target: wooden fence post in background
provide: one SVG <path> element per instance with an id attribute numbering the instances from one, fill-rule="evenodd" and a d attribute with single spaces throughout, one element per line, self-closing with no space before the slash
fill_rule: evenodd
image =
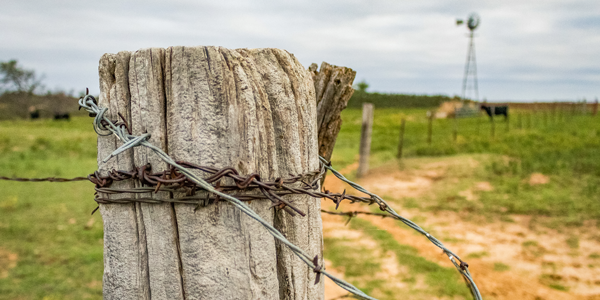
<path id="1" fill-rule="evenodd" d="M 481 111 L 479 111 L 475 117 L 476 127 L 476 135 L 478 136 L 480 132 L 481 122 Z"/>
<path id="2" fill-rule="evenodd" d="M 596 116 L 598 109 L 598 99 L 595 99 L 595 100 L 592 107 L 592 116 Z"/>
<path id="3" fill-rule="evenodd" d="M 453 132 L 453 141 L 455 141 L 457 140 L 458 128 L 458 110 L 455 108 Z"/>
<path id="4" fill-rule="evenodd" d="M 559 117 L 559 121 L 562 122 L 566 121 L 565 120 L 564 109 L 564 104 L 562 103 L 560 103 L 558 109 L 559 107 L 558 113 Z"/>
<path id="5" fill-rule="evenodd" d="M 427 137 L 427 141 L 428 145 L 431 145 L 432 141 L 432 122 L 434 117 L 434 113 L 431 111 L 427 111 L 428 125 Z"/>
<path id="6" fill-rule="evenodd" d="M 493 113 L 492 116 L 490 118 L 490 126 L 491 124 L 490 131 L 491 129 L 490 134 L 490 135 L 493 139 L 495 136 L 495 122 L 494 118 L 495 120 Z"/>
<path id="7" fill-rule="evenodd" d="M 402 154 L 404 138 L 405 125 L 406 121 L 404 117 L 403 119 L 402 117 L 401 122 L 400 130 L 398 148 L 397 153 L 397 157 L 398 159 L 402 158 Z"/>
<path id="8" fill-rule="evenodd" d="M 319 169 L 317 106 L 314 84 L 310 73 L 288 52 L 276 49 L 242 49 L 232 50 L 220 47 L 170 47 L 166 49 L 157 48 L 103 55 L 100 61 L 100 106 L 108 108 L 108 117 L 117 121 L 122 114 L 135 135 L 151 133 L 150 142 L 175 159 L 217 168 L 234 167 L 243 175 L 258 172 L 264 181 Z M 228 203 L 222 201 L 206 206 L 167 203 L 161 204 L 132 203 L 100 205 L 104 226 L 104 264 L 103 299 L 323 299 L 323 280 L 315 286 L 315 274 L 289 250 L 275 239 L 259 224 Z M 287 199 L 307 215 L 293 218 L 281 209 L 271 209 L 271 202 L 259 200 L 246 204 L 310 255 L 317 255 L 321 265 L 323 248 L 320 200 L 302 195 L 289 195 Z M 139 147 L 125 152 L 103 164 L 101 160 L 122 144 L 113 136 L 99 136 L 98 141 L 99 172 L 105 176 L 111 169 L 128 170 L 151 163 L 153 172 L 167 171 L 167 167 L 150 149 Z M 112 188 L 135 187 L 132 180 L 114 182 Z M 159 199 L 174 196 L 164 192 L 137 196 Z M 101 194 L 108 199 L 135 197 L 131 194 Z M 349 94 L 345 80 L 340 86 L 339 95 Z"/>
<path id="9" fill-rule="evenodd" d="M 357 172 L 357 177 L 359 178 L 364 176 L 368 172 L 369 166 L 369 161 L 371 141 L 372 128 L 373 120 L 373 104 L 369 103 L 363 103 L 362 114 L 362 119 L 361 136 L 359 154 L 359 164 Z"/>

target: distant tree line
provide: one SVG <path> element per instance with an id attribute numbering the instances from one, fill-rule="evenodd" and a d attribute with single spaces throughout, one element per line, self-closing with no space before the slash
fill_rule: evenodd
<path id="1" fill-rule="evenodd" d="M 398 94 L 374 93 L 366 92 L 369 86 L 364 80 L 354 85 L 355 91 L 348 103 L 348 108 L 361 108 L 364 102 L 373 103 L 376 108 L 430 108 L 437 107 L 442 103 L 447 101 L 462 100 L 458 97 L 450 97 L 446 95 L 426 95 L 404 94 Z"/>
<path id="2" fill-rule="evenodd" d="M 8 119 L 27 118 L 33 119 L 44 118 L 53 118 L 59 120 L 66 120 L 70 119 L 71 115 L 83 115 L 83 112 L 78 111 L 77 99 L 73 95 L 73 90 L 69 93 L 59 90 L 53 92 L 45 89 L 42 83 L 42 77 L 38 76 L 34 70 L 24 68 L 15 60 L 0 61 L 0 120 Z"/>

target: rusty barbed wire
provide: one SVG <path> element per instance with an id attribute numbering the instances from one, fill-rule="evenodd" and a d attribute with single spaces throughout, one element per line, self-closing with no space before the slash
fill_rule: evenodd
<path id="1" fill-rule="evenodd" d="M 206 192 L 207 190 L 194 183 L 184 174 L 180 173 L 172 166 L 169 170 L 151 173 L 152 165 L 146 165 L 130 171 L 111 170 L 107 175 L 101 175 L 97 172 L 89 175 L 88 179 L 96 185 L 97 196 L 94 201 L 102 204 L 113 203 L 127 203 L 132 202 L 155 203 L 165 202 L 176 203 L 192 203 L 197 202 L 199 206 L 205 206 L 221 198 L 217 196 L 204 195 L 198 196 L 196 192 Z M 336 203 L 336 210 L 342 201 L 346 200 L 351 203 L 360 202 L 371 204 L 376 202 L 370 198 L 351 195 L 344 193 L 332 193 L 327 190 L 323 192 L 318 191 L 319 187 L 319 182 L 326 170 L 325 166 L 321 162 L 319 170 L 297 175 L 290 174 L 290 178 L 278 178 L 272 181 L 261 181 L 260 175 L 256 173 L 243 176 L 234 168 L 228 167 L 221 169 L 196 165 L 188 162 L 178 161 L 179 165 L 198 170 L 210 175 L 203 179 L 208 183 L 217 183 L 212 187 L 223 192 L 229 192 L 239 190 L 251 191 L 260 190 L 261 194 L 241 194 L 232 196 L 242 201 L 270 199 L 275 207 L 282 208 L 292 215 L 296 212 L 304 216 L 304 212 L 296 208 L 290 203 L 283 199 L 283 195 L 302 194 L 317 198 L 328 199 Z M 185 190 L 185 196 L 173 197 L 166 199 L 159 199 L 144 197 L 130 197 L 115 199 L 100 196 L 99 194 L 131 193 L 135 194 L 164 192 L 175 193 Z M 133 188 L 123 188 L 115 189 L 110 187 L 112 182 L 133 179 L 139 181 L 141 187 Z M 229 178 L 234 181 L 234 185 L 220 185 L 222 178 Z"/>
<path id="2" fill-rule="evenodd" d="M 0 176 L 0 180 L 10 181 L 25 182 L 68 182 L 81 181 L 85 181 L 89 179 L 86 177 L 63 178 L 52 177 L 40 178 L 28 178 L 12 177 Z"/>
<path id="3" fill-rule="evenodd" d="M 134 147 L 143 146 L 150 149 L 169 165 L 173 167 L 179 172 L 184 174 L 188 179 L 207 191 L 223 198 L 239 209 L 248 216 L 260 223 L 272 236 L 284 244 L 301 260 L 311 269 L 316 273 L 316 279 L 315 284 L 319 282 L 321 275 L 328 277 L 339 286 L 351 293 L 357 295 L 363 299 L 376 300 L 349 283 L 334 276 L 326 271 L 323 266 L 318 264 L 319 262 L 318 255 L 311 257 L 297 246 L 289 241 L 283 234 L 270 224 L 264 220 L 248 206 L 239 200 L 230 195 L 223 193 L 189 170 L 175 161 L 167 154 L 157 147 L 146 141 L 151 137 L 148 133 L 137 136 L 132 135 L 126 124 L 119 124 L 110 120 L 104 115 L 108 109 L 99 107 L 95 98 L 88 94 L 86 89 L 86 95 L 79 100 L 79 106 L 89 112 L 90 116 L 94 116 L 94 129 L 99 135 L 104 136 L 113 134 L 124 143 L 103 160 L 103 163 L 126 150 Z"/>
<path id="4" fill-rule="evenodd" d="M 89 175 L 88 179 L 95 184 L 96 196 L 95 201 L 102 204 L 135 202 L 152 203 L 168 202 L 173 203 L 192 203 L 197 202 L 197 207 L 204 206 L 220 200 L 219 196 L 212 196 L 208 194 L 200 196 L 195 196 L 197 192 L 208 190 L 198 185 L 183 173 L 178 173 L 175 167 L 171 166 L 169 170 L 152 173 L 152 166 L 148 164 L 129 171 L 112 170 L 106 175 L 101 175 L 97 172 Z M 324 166 L 319 170 L 297 175 L 292 175 L 288 178 L 278 178 L 273 181 L 261 181 L 260 175 L 256 173 L 243 176 L 234 168 L 228 167 L 221 169 L 197 165 L 189 162 L 179 161 L 177 163 L 190 169 L 200 170 L 210 176 L 203 179 L 209 184 L 216 183 L 211 187 L 222 192 L 260 190 L 261 194 L 231 195 L 241 201 L 249 201 L 263 199 L 272 200 L 273 206 L 284 210 L 293 216 L 297 214 L 305 216 L 304 212 L 294 206 L 281 196 L 296 194 L 292 190 L 302 191 L 315 190 L 319 187 L 318 183 L 325 171 Z M 101 194 L 131 193 L 136 194 L 149 192 L 156 193 L 160 192 L 179 193 L 184 192 L 186 196 L 172 197 L 165 199 L 157 199 L 145 197 L 134 197 L 114 199 L 100 196 Z M 114 189 L 110 187 L 113 182 L 132 179 L 138 181 L 141 187 L 136 188 Z M 232 179 L 235 185 L 222 185 L 221 181 L 227 178 Z M 297 189 L 289 185 L 299 183 L 304 185 Z M 306 181 L 310 178 L 310 183 Z"/>
<path id="5" fill-rule="evenodd" d="M 96 172 L 86 177 L 64 178 L 18 178 L 0 177 L 0 180 L 42 182 L 40 181 L 61 182 L 88 180 L 95 184 L 96 194 L 171 192 L 186 190 L 186 195 L 178 198 L 158 199 L 145 197 L 135 198 L 113 199 L 97 196 L 95 200 L 99 203 L 126 203 L 131 202 L 162 203 L 166 202 L 208 204 L 214 201 L 228 201 L 250 217 L 262 224 L 268 232 L 283 243 L 311 269 L 317 274 L 315 284 L 320 281 L 320 275 L 326 276 L 351 294 L 342 296 L 342 298 L 355 297 L 372 300 L 376 300 L 352 285 L 328 273 L 319 262 L 318 255 L 312 258 L 301 249 L 292 243 L 275 228 L 265 221 L 241 201 L 250 201 L 258 199 L 270 199 L 274 206 L 293 214 L 298 213 L 304 216 L 303 212 L 294 207 L 281 197 L 292 194 L 303 194 L 318 198 L 324 198 L 334 201 L 337 210 L 343 200 L 372 204 L 377 203 L 382 211 L 388 214 L 357 211 L 343 212 L 320 211 L 327 214 L 349 216 L 348 221 L 360 214 L 395 218 L 425 236 L 445 253 L 466 282 L 474 299 L 481 300 L 481 295 L 468 269 L 468 264 L 415 223 L 397 214 L 383 199 L 346 178 L 332 167 L 330 162 L 320 157 L 320 170 L 300 175 L 292 175 L 288 179 L 278 178 L 273 181 L 262 182 L 259 175 L 255 173 L 243 177 L 233 168 L 218 169 L 210 167 L 200 166 L 187 162 L 175 161 L 159 148 L 149 143 L 150 134 L 133 135 L 125 119 L 120 115 L 122 122 L 112 121 L 104 116 L 108 108 L 99 108 L 96 99 L 87 93 L 86 88 L 86 95 L 79 100 L 80 108 L 85 108 L 94 119 L 94 129 L 98 135 L 105 136 L 113 134 L 124 143 L 102 161 L 105 162 L 128 149 L 139 146 L 150 148 L 171 167 L 168 171 L 151 173 L 151 165 L 141 166 L 132 171 L 120 171 L 114 170 L 103 176 Z M 319 181 L 328 169 L 338 178 L 369 197 L 346 195 L 345 189 L 342 194 L 316 191 L 319 187 Z M 113 181 L 137 179 L 145 185 L 139 188 L 121 189 L 109 188 Z M 235 190 L 251 190 L 258 189 L 262 194 L 229 195 L 223 192 Z M 209 177 L 203 179 L 190 171 L 192 168 L 210 174 Z M 233 180 L 235 185 L 221 186 L 221 179 L 226 177 Z M 201 190 L 207 192 L 205 196 L 196 196 L 195 193 Z M 309 185 L 304 179 L 314 177 Z M 303 185 L 294 187 L 298 182 Z M 212 182 L 217 182 L 213 187 Z"/>

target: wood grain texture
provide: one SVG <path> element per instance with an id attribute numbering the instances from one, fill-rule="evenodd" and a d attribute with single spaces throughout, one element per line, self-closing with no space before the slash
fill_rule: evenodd
<path id="1" fill-rule="evenodd" d="M 167 50 L 167 74 L 169 90 L 167 111 L 168 117 L 169 151 L 174 158 L 199 164 L 219 167 L 233 166 L 243 174 L 266 170 L 272 169 L 274 152 L 269 154 L 267 145 L 259 145 L 261 139 L 272 139 L 272 129 L 261 124 L 258 120 L 259 110 L 270 108 L 264 105 L 265 99 L 255 99 L 261 95 L 253 92 L 257 87 L 256 79 L 246 75 L 243 58 L 235 51 L 214 47 L 172 47 Z M 220 203 L 198 208 L 188 205 L 176 205 L 181 250 L 185 293 L 187 299 L 277 299 L 276 257 L 274 240 L 261 226 L 228 203 Z M 249 205 L 266 220 L 272 222 L 273 214 L 268 201 L 255 201 Z"/>
<path id="2" fill-rule="evenodd" d="M 104 262 L 103 291 L 104 299 L 150 299 L 149 289 L 145 235 L 139 224 L 139 217 L 138 210 L 134 204 L 106 204 L 100 206 L 104 227 Z M 108 108 L 107 117 L 112 120 L 118 120 L 118 113 L 121 113 L 131 124 L 129 82 L 129 52 L 121 52 L 117 54 L 106 54 L 101 58 L 99 67 L 100 83 L 100 90 L 99 105 Z M 104 164 L 100 161 L 122 144 L 115 136 L 98 136 L 98 159 L 99 171 L 104 175 L 111 169 L 128 170 L 133 169 L 133 150 L 128 150 Z M 133 183 L 126 181 L 113 183 L 115 188 L 128 188 L 133 187 Z M 102 195 L 106 197 L 116 198 L 123 197 L 132 197 L 131 193 L 118 195 Z"/>
<path id="3" fill-rule="evenodd" d="M 265 89 L 272 107 L 275 132 L 278 163 L 278 176 L 286 176 L 290 174 L 299 174 L 318 168 L 317 146 L 316 109 L 314 94 L 309 75 L 302 67 L 293 55 L 279 49 L 256 49 L 249 52 L 248 56 L 253 58 L 254 62 L 262 76 Z M 322 228 L 320 212 L 320 201 L 306 196 L 294 196 L 290 197 L 297 207 L 306 213 L 305 217 L 292 217 L 282 211 L 277 212 L 275 219 L 275 225 L 287 238 L 310 254 L 318 254 L 321 262 L 323 249 L 322 240 Z M 279 287 L 281 299 L 323 299 L 323 283 L 314 286 L 315 274 L 310 270 L 289 250 L 283 244 L 277 243 Z"/>
<path id="4" fill-rule="evenodd" d="M 313 63 L 309 69 L 314 81 L 316 101 L 317 101 L 317 122 L 319 146 L 319 154 L 326 159 L 330 160 L 336 140 L 338 134 L 341 128 L 341 111 L 346 108 L 348 102 L 354 92 L 352 85 L 357 73 L 350 68 L 331 65 L 323 61 L 317 72 L 317 65 Z"/>
<path id="5" fill-rule="evenodd" d="M 198 46 L 143 49 L 133 53 L 126 52 L 103 56 L 100 67 L 101 81 L 101 103 L 110 107 L 111 119 L 116 119 L 116 112 L 122 112 L 132 127 L 134 134 L 151 133 L 151 142 L 166 151 L 175 159 L 219 168 L 233 166 L 242 174 L 259 173 L 265 180 L 318 170 L 318 131 L 315 86 L 310 73 L 288 52 L 276 49 L 230 49 Z M 105 264 L 104 297 L 111 299 L 323 299 L 323 283 L 314 286 L 315 274 L 286 248 L 279 244 L 262 226 L 225 201 L 206 206 L 177 204 L 151 205 L 147 204 L 105 205 L 101 206 L 105 227 Z M 307 214 L 293 218 L 284 212 L 271 209 L 271 201 L 264 200 L 248 203 L 262 218 L 274 225 L 311 256 L 318 255 L 321 262 L 323 249 L 320 200 L 304 196 L 285 196 Z M 156 172 L 168 167 L 149 149 L 135 148 L 101 166 L 102 172 L 113 168 L 128 169 L 150 163 Z M 99 158 L 103 158 L 120 144 L 113 137 L 99 138 Z M 139 196 L 170 197 L 159 193 Z"/>
<path id="6" fill-rule="evenodd" d="M 138 226 L 144 228 L 145 234 L 149 280 L 151 295 L 151 299 L 183 299 L 183 294 L 178 246 L 178 234 L 176 229 L 174 209 L 170 203 L 158 204 L 136 203 L 136 209 L 141 217 Z M 165 108 L 166 104 L 163 75 L 165 49 L 157 48 L 143 49 L 132 53 L 130 61 L 129 78 L 131 101 L 131 128 L 134 135 L 150 133 L 152 144 L 166 151 L 167 145 Z M 134 152 L 134 163 L 137 167 L 149 164 L 157 171 L 164 170 L 169 167 L 151 150 L 144 147 L 135 147 Z M 167 199 L 171 196 L 167 192 L 140 194 L 137 196 L 161 199 Z"/>

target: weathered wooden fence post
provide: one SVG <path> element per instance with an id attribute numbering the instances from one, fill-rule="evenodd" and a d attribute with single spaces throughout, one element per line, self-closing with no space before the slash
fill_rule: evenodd
<path id="1" fill-rule="evenodd" d="M 493 139 L 495 136 L 495 120 L 493 112 L 490 118 L 490 125 L 491 123 L 490 131 L 490 135 Z M 492 107 L 492 112 L 494 111 L 494 107 Z"/>
<path id="2" fill-rule="evenodd" d="M 455 114 L 454 112 L 453 136 L 453 141 L 455 141 L 456 143 L 458 132 L 458 109 L 455 108 L 454 110 Z"/>
<path id="3" fill-rule="evenodd" d="M 369 103 L 363 103 L 362 114 L 362 119 L 361 136 L 359 154 L 359 164 L 357 172 L 357 177 L 363 177 L 368 172 L 369 166 L 369 160 L 371 143 L 371 139 L 373 120 L 373 104 Z"/>
<path id="4" fill-rule="evenodd" d="M 476 135 L 479 136 L 481 124 L 481 109 L 479 109 L 479 110 L 476 116 L 475 115 L 476 127 Z"/>
<path id="5" fill-rule="evenodd" d="M 264 181 L 317 170 L 319 166 L 317 120 L 317 107 L 314 84 L 310 73 L 288 52 L 276 49 L 227 49 L 220 47 L 170 47 L 166 49 L 157 48 L 103 55 L 100 61 L 100 106 L 108 108 L 108 117 L 117 121 L 121 114 L 135 135 L 151 133 L 150 141 L 175 159 L 218 168 L 234 167 L 243 175 L 258 172 Z M 104 226 L 104 267 L 103 290 L 104 299 L 323 299 L 323 281 L 315 285 L 315 274 L 284 246 L 278 242 L 259 224 L 228 203 L 218 202 L 207 206 L 168 203 L 160 204 L 133 203 L 100 205 Z M 263 218 L 271 223 L 291 241 L 322 262 L 322 229 L 319 200 L 303 195 L 284 195 L 307 215 L 293 218 L 282 210 L 270 209 L 272 202 L 259 200 L 247 204 Z M 131 170 L 136 166 L 151 164 L 153 173 L 166 170 L 167 166 L 151 150 L 139 147 L 125 152 L 103 164 L 101 160 L 122 144 L 113 136 L 99 136 L 98 141 L 99 171 L 105 175 L 111 170 Z M 137 197 L 168 198 L 181 196 L 160 192 L 145 195 L 119 194 L 101 195 L 113 199 Z M 114 182 L 111 187 L 121 188 L 135 187 L 132 180 Z"/>
<path id="6" fill-rule="evenodd" d="M 330 161 L 337 136 L 341 128 L 342 122 L 341 115 L 341 111 L 346 108 L 347 104 L 354 92 L 352 85 L 356 75 L 356 72 L 349 68 L 331 65 L 323 61 L 318 71 L 318 65 L 314 63 L 308 68 L 311 74 L 314 82 L 317 107 L 317 121 L 319 150 L 319 154 L 326 159 Z M 325 175 L 320 183 L 323 184 Z"/>
<path id="7" fill-rule="evenodd" d="M 402 117 L 401 122 L 399 138 L 399 142 L 397 152 L 397 157 L 398 159 L 402 158 L 402 154 L 404 141 L 404 136 L 406 119 Z"/>
<path id="8" fill-rule="evenodd" d="M 428 145 L 431 145 L 432 141 L 432 124 L 434 116 L 434 113 L 431 111 L 427 111 L 428 124 L 427 133 L 427 141 Z"/>

